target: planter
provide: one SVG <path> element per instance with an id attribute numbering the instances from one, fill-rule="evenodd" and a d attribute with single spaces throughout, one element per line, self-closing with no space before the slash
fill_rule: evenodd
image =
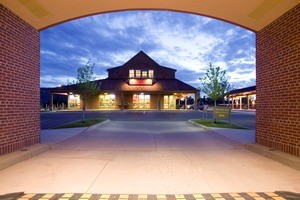
<path id="1" fill-rule="evenodd" d="M 123 110 L 124 109 L 129 109 L 129 105 L 125 105 L 121 106 L 123 105 L 118 105 L 119 109 Z"/>

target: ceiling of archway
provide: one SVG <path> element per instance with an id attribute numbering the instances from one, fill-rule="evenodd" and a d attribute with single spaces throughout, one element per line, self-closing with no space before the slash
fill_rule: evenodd
<path id="1" fill-rule="evenodd" d="M 5 0 L 0 0 L 0 3 L 11 10 L 17 15 L 39 30 L 67 21 L 85 16 L 102 13 L 126 10 L 168 10 L 179 11 L 198 14 L 211 17 L 233 23 L 254 31 L 258 31 L 263 28 L 276 19 L 295 6 L 300 3 L 300 0 L 87 0 Z"/>

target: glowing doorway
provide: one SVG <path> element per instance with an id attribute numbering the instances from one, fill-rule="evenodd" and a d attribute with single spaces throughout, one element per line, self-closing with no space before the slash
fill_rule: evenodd
<path id="1" fill-rule="evenodd" d="M 133 109 L 150 109 L 150 95 L 145 94 L 141 93 L 142 94 L 134 94 L 133 97 Z"/>

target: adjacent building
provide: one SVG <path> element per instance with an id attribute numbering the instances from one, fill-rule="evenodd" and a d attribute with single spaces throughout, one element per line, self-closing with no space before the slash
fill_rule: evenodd
<path id="1" fill-rule="evenodd" d="M 251 87 L 247 87 L 239 89 L 234 90 L 230 92 L 228 96 L 231 100 L 231 108 L 234 109 L 256 109 L 256 86 L 249 86 Z"/>
<path id="2" fill-rule="evenodd" d="M 199 90 L 175 78 L 176 69 L 165 67 L 160 65 L 142 51 L 141 51 L 133 57 L 131 59 L 121 66 L 107 69 L 108 77 L 105 79 L 95 81 L 96 85 L 100 88 L 101 94 L 88 101 L 87 108 L 92 109 L 155 109 L 159 110 L 164 109 L 174 109 L 187 106 L 188 101 L 191 97 L 194 99 L 193 103 L 197 105 L 197 99 L 199 92 Z M 58 93 L 68 95 L 68 109 L 79 109 L 81 105 L 80 95 L 76 94 L 76 85 L 70 85 L 54 88 L 42 88 L 41 91 L 53 94 Z"/>

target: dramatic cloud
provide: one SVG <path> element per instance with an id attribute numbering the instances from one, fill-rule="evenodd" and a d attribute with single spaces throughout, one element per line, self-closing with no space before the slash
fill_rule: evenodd
<path id="1" fill-rule="evenodd" d="M 252 32 L 237 26 L 227 23 L 209 18 L 190 14 L 164 11 L 129 11 L 125 12 L 108 13 L 80 19 L 56 26 L 45 30 L 41 32 L 41 87 L 55 87 L 61 84 L 66 84 L 76 79 L 77 74 L 76 72 L 77 68 L 83 66 L 89 59 L 96 64 L 95 70 L 95 78 L 106 78 L 106 69 L 122 65 L 142 49 L 146 53 L 161 65 L 177 69 L 177 78 L 195 87 L 200 87 L 199 78 L 203 76 L 211 61 L 214 66 L 219 66 L 223 69 L 226 70 L 231 82 L 237 88 L 255 85 L 255 34 Z"/>

